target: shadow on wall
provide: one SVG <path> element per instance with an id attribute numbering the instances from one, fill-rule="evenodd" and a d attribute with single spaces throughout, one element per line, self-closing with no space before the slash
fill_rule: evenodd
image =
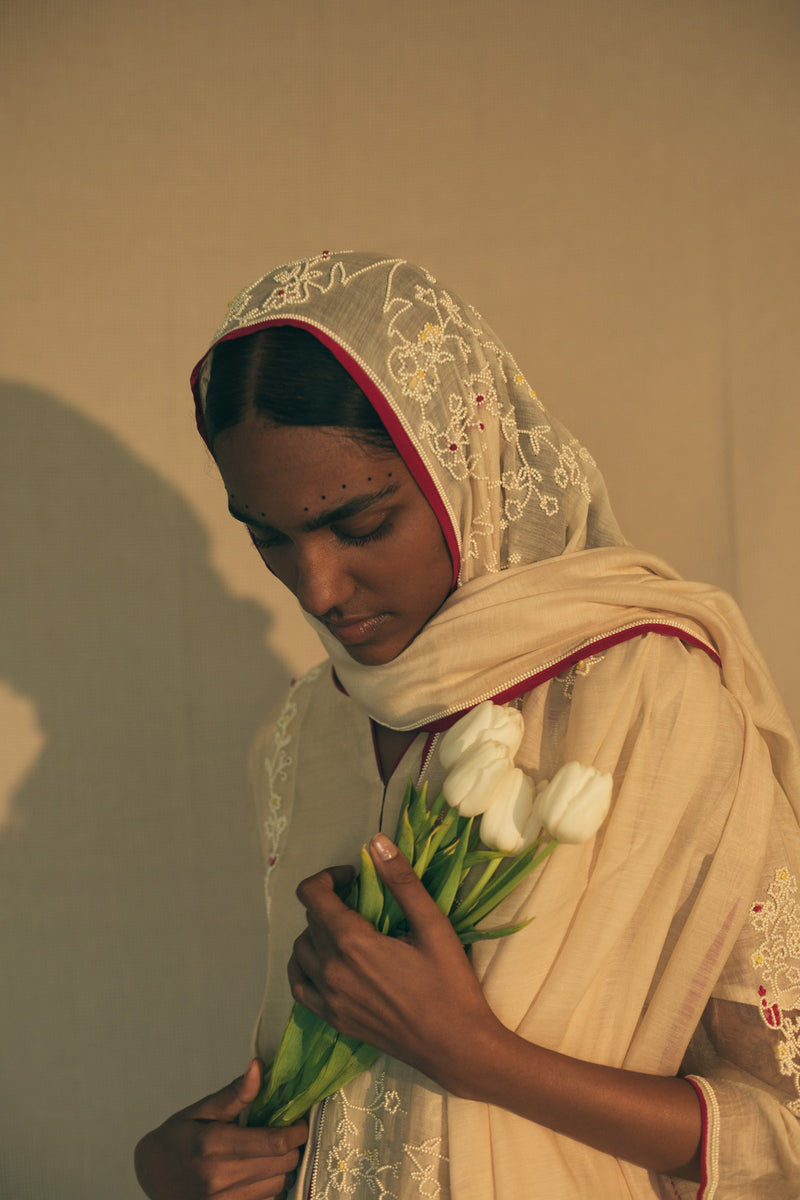
<path id="1" fill-rule="evenodd" d="M 264 648 L 267 618 L 258 606 L 229 596 L 209 566 L 205 534 L 184 501 L 107 433 L 47 395 L 19 384 L 1 384 L 0 465 L 3 620 L 0 635 L 0 678 L 27 733 L 19 784 L 0 832 L 0 938 L 2 957 L 0 1076 L 6 1101 L 0 1129 L 0 1194 L 7 1200 L 125 1200 L 139 1195 L 130 1163 L 136 1137 L 176 1108 L 225 1083 L 243 1068 L 263 983 L 264 935 L 260 857 L 245 770 L 248 746 L 258 723 L 286 686 L 288 671 Z"/>

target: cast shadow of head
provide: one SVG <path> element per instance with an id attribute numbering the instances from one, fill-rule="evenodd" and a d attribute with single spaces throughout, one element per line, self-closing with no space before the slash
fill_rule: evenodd
<path id="1" fill-rule="evenodd" d="M 130 1151 L 136 1136 L 176 1107 L 225 1082 L 242 1068 L 263 983 L 264 943 L 260 857 L 246 776 L 247 751 L 255 729 L 288 682 L 287 669 L 265 649 L 266 612 L 229 594 L 209 565 L 206 535 L 182 498 L 105 431 L 49 396 L 20 384 L 0 384 L 0 486 L 3 508 L 0 556 L 4 616 L 0 628 L 0 680 L 34 704 L 45 742 L 14 798 L 9 819 L 0 833 L 0 942 L 5 960 L 0 991 L 4 1093 L 9 1099 L 0 1136 L 0 1194 L 11 1195 L 38 1173 L 42 1197 L 133 1196 Z"/>

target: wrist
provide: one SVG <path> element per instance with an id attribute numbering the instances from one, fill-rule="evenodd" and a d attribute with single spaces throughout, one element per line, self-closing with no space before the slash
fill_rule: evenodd
<path id="1" fill-rule="evenodd" d="M 505 1027 L 488 1007 L 480 1018 L 470 1022 L 458 1022 L 459 1034 L 450 1044 L 442 1046 L 431 1076 L 450 1094 L 464 1100 L 497 1104 L 494 1082 L 499 1067 L 514 1050 L 513 1044 L 519 1041 L 518 1036 Z"/>

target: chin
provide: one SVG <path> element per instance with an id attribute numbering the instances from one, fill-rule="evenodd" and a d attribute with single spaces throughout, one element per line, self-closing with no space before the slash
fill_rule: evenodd
<path id="1" fill-rule="evenodd" d="M 409 643 L 399 645 L 391 643 L 378 643 L 374 644 L 364 643 L 365 644 L 345 647 L 347 653 L 355 662 L 365 666 L 378 666 L 385 665 L 397 658 L 403 651 Z"/>

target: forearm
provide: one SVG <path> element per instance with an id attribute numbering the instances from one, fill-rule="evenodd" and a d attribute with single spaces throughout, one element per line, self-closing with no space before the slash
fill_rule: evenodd
<path id="1" fill-rule="evenodd" d="M 458 1053 L 431 1067 L 437 1081 L 458 1096 L 499 1106 L 608 1154 L 658 1172 L 700 1181 L 701 1106 L 692 1085 L 683 1079 L 651 1075 L 580 1061 L 526 1041 L 498 1023 L 485 1023 L 477 1035 L 461 1040 Z"/>

